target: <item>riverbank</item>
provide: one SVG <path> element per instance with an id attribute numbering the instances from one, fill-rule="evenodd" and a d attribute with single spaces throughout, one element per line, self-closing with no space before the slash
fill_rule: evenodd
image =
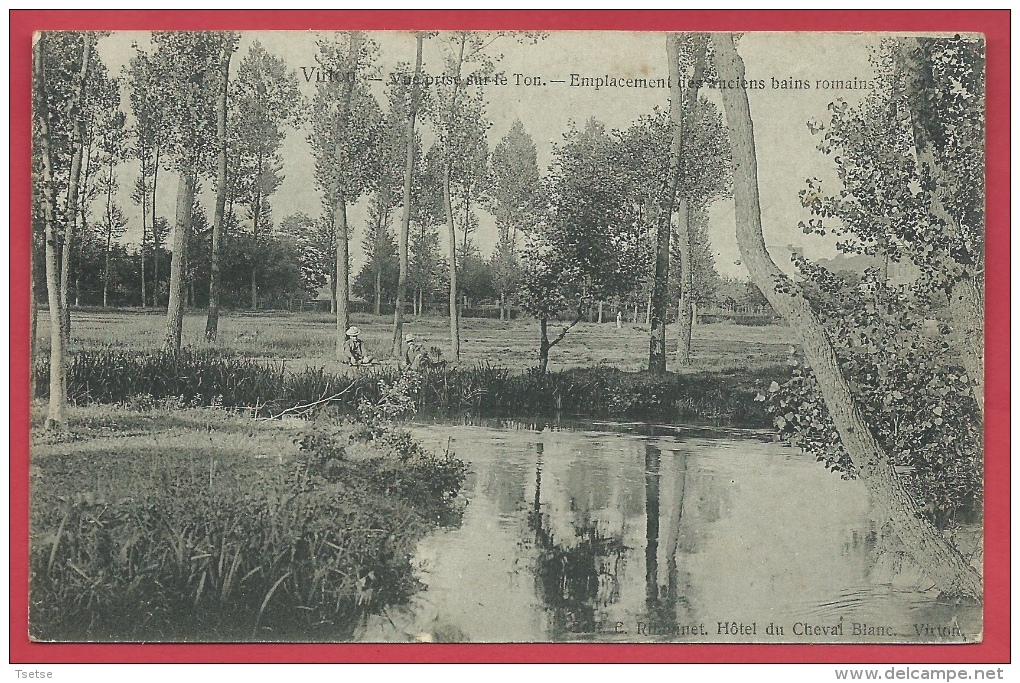
<path id="1" fill-rule="evenodd" d="M 490 365 L 443 367 L 416 373 L 406 394 L 419 414 L 451 417 L 467 414 L 483 417 L 549 417 L 571 416 L 601 419 L 626 419 L 684 424 L 708 424 L 752 428 L 770 428 L 773 420 L 754 397 L 773 381 L 785 381 L 789 376 L 788 366 L 766 365 L 710 372 L 669 373 L 659 376 L 643 372 L 628 372 L 603 364 L 539 374 L 536 370 L 521 372 Z M 338 415 L 357 416 L 360 405 L 385 400 L 381 387 L 397 382 L 403 371 L 394 367 L 375 367 L 331 373 L 320 367 L 289 371 L 285 362 L 254 359 L 215 349 L 185 349 L 177 356 L 161 352 L 134 352 L 109 349 L 74 353 L 68 368 L 69 399 L 78 404 L 119 404 L 143 408 L 159 405 L 243 408 L 258 416 L 294 415 L 325 409 Z M 37 396 L 44 397 L 48 388 L 48 365 L 40 361 L 34 368 Z"/>
<path id="2" fill-rule="evenodd" d="M 95 406 L 76 407 L 68 433 L 60 435 L 33 430 L 31 476 L 31 636 L 41 640 L 346 640 L 362 617 L 390 605 L 403 603 L 420 588 L 410 560 L 417 541 L 437 524 L 457 522 L 465 464 L 449 454 L 426 452 L 399 430 L 377 424 L 373 428 L 330 420 L 258 420 L 210 408 Z M 41 422 L 43 406 L 35 405 L 34 423 Z"/>

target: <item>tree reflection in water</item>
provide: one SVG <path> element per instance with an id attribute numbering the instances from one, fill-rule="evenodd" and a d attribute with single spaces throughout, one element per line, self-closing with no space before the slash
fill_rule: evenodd
<path id="1" fill-rule="evenodd" d="M 619 574 L 620 566 L 625 550 L 621 535 L 604 533 L 585 511 L 573 521 L 573 537 L 566 541 L 557 542 L 550 528 L 549 516 L 541 510 L 543 443 L 535 443 L 537 458 L 535 495 L 533 505 L 528 514 L 528 528 L 533 532 L 536 551 L 535 581 L 538 595 L 546 607 L 551 621 L 550 630 L 553 637 L 569 634 L 593 634 L 606 629 L 603 613 L 605 607 L 618 601 L 620 596 Z"/>
<path id="2" fill-rule="evenodd" d="M 645 509 L 646 513 L 645 582 L 647 633 L 669 635 L 678 633 L 680 621 L 686 621 L 685 616 L 678 615 L 678 608 L 682 608 L 685 613 L 691 612 L 687 601 L 688 581 L 684 581 L 683 591 L 680 585 L 681 576 L 676 559 L 679 543 L 686 483 L 686 453 L 679 451 L 671 451 L 676 458 L 673 462 L 677 480 L 665 489 L 673 495 L 668 504 L 664 527 L 664 554 L 666 562 L 665 584 L 660 584 L 659 569 L 660 521 L 662 516 L 660 508 L 662 452 L 658 447 L 650 443 L 645 443 Z"/>

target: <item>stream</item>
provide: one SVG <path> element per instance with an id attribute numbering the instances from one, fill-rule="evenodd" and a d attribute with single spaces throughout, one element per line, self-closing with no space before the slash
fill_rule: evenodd
<path id="1" fill-rule="evenodd" d="M 811 457 L 752 431 L 588 423 L 565 428 L 523 423 L 496 423 L 483 426 L 438 424 L 414 426 L 414 436 L 434 451 L 449 448 L 471 466 L 461 494 L 467 501 L 461 525 L 437 530 L 420 542 L 414 561 L 424 589 L 408 603 L 367 619 L 355 636 L 363 642 L 540 642 L 585 641 L 612 642 L 957 643 L 981 640 L 982 607 L 944 604 L 925 576 L 906 558 L 893 535 L 874 519 L 864 485 L 829 472 Z M 971 529 L 956 538 L 966 553 L 980 545 L 979 529 Z"/>

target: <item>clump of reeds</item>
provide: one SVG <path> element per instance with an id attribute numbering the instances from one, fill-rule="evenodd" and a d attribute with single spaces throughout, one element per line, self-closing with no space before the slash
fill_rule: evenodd
<path id="1" fill-rule="evenodd" d="M 35 638 L 62 640 L 153 639 L 157 640 L 347 638 L 359 616 L 389 604 L 402 603 L 419 588 L 410 561 L 415 543 L 436 519 L 450 519 L 464 475 L 464 463 L 448 455 L 430 455 L 399 432 L 384 431 L 369 443 L 350 427 L 315 428 L 303 437 L 300 456 L 284 462 L 202 456 L 170 459 L 151 452 L 111 454 L 92 460 L 54 454 L 37 463 L 33 474 L 31 567 L 31 633 Z"/>
<path id="2" fill-rule="evenodd" d="M 472 367 L 439 367 L 420 372 L 420 383 L 412 398 L 419 413 L 435 415 L 461 415 L 533 417 L 567 415 L 605 419 L 655 420 L 675 422 L 702 422 L 764 428 L 771 427 L 771 418 L 754 398 L 762 386 L 789 376 L 789 370 L 780 366 L 734 373 L 687 373 L 658 376 L 624 371 L 604 365 L 545 373 L 534 371 L 516 374 L 505 368 L 483 364 Z M 396 381 L 402 372 L 392 367 L 362 370 L 353 375 L 333 374 L 316 367 L 288 373 L 284 364 L 252 359 L 212 350 L 184 350 L 176 355 L 159 352 L 133 353 L 113 349 L 78 353 L 69 366 L 69 397 L 78 403 L 128 403 L 141 397 L 156 402 L 171 399 L 182 405 L 238 407 L 250 408 L 262 415 L 275 415 L 298 406 L 308 406 L 327 399 L 332 412 L 355 417 L 364 401 L 377 402 L 382 398 L 380 385 Z M 35 365 L 37 391 L 44 395 L 48 388 L 46 363 Z"/>

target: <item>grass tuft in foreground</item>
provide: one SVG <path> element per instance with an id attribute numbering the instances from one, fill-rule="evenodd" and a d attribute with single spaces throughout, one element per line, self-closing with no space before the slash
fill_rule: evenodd
<path id="1" fill-rule="evenodd" d="M 74 455 L 52 453 L 35 459 L 32 472 L 30 632 L 34 639 L 49 640 L 348 640 L 360 617 L 387 605 L 403 603 L 419 589 L 410 560 L 416 541 L 436 524 L 456 522 L 466 465 L 448 454 L 435 455 L 419 447 L 406 433 L 391 427 L 331 423 L 321 420 L 310 423 L 298 438 L 299 449 L 281 458 L 255 458 L 237 453 L 134 449 Z"/>

